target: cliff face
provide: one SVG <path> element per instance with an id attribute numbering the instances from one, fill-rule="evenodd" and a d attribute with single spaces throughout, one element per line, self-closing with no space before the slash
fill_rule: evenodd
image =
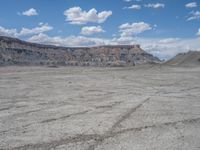
<path id="1" fill-rule="evenodd" d="M 0 65 L 69 65 L 92 66 L 128 66 L 138 64 L 150 63 L 155 62 L 159 62 L 160 60 L 152 55 L 147 53 L 141 49 L 139 45 L 124 45 L 108 46 L 86 47 L 75 47 L 77 48 L 69 47 L 59 47 L 47 45 L 36 44 L 23 41 L 18 39 L 0 36 Z"/>

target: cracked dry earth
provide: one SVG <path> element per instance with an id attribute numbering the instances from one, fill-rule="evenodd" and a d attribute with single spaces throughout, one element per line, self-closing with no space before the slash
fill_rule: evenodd
<path id="1" fill-rule="evenodd" d="M 180 68 L 161 66 L 141 66 L 143 67 L 123 68 L 61 67 L 60 68 L 30 67 L 4 67 L 0 68 L 0 149 L 22 150 L 28 149 L 77 150 L 200 150 L 200 67 L 190 68 Z"/>

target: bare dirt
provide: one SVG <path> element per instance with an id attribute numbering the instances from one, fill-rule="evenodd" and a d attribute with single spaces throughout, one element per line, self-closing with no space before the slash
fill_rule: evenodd
<path id="1" fill-rule="evenodd" d="M 0 149 L 28 149 L 85 150 L 140 150 L 200 150 L 200 67 L 182 67 L 148 66 L 129 67 L 123 68 L 103 68 L 81 67 L 61 67 L 57 68 L 39 67 L 0 67 Z"/>
<path id="2" fill-rule="evenodd" d="M 182 66 L 189 67 L 200 66 L 200 51 L 190 51 L 186 53 L 180 53 L 168 61 L 164 63 L 167 65 L 181 66 L 184 67 Z"/>

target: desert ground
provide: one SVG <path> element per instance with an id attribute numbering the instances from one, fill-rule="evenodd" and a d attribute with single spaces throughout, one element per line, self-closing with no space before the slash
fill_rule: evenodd
<path id="1" fill-rule="evenodd" d="M 60 67 L 56 68 L 44 67 L 0 67 L 0 149 L 30 149 L 83 150 L 200 150 L 200 67 L 183 67 L 151 66 L 143 66 L 118 68 L 68 67 Z"/>

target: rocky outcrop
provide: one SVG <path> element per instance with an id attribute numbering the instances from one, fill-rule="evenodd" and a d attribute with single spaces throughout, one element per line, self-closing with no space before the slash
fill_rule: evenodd
<path id="1" fill-rule="evenodd" d="M 110 45 L 106 46 L 86 47 L 61 47 L 31 43 L 19 40 L 19 39 L 1 36 L 0 37 L 0 64 L 3 65 L 66 65 L 89 66 L 131 66 L 136 64 L 140 64 L 156 62 L 160 62 L 160 60 L 152 55 L 146 52 L 140 48 L 140 45 Z"/>

